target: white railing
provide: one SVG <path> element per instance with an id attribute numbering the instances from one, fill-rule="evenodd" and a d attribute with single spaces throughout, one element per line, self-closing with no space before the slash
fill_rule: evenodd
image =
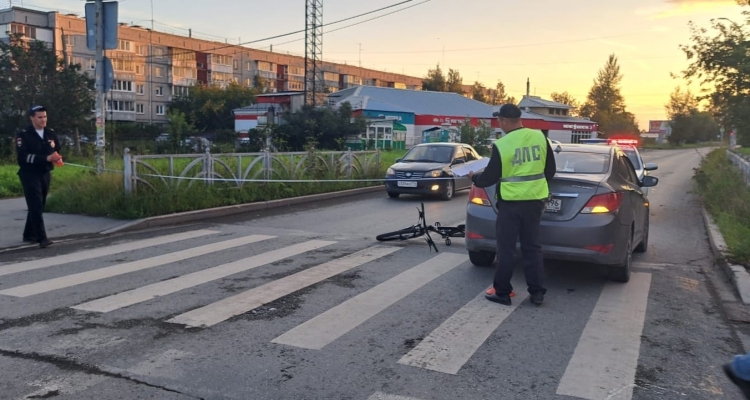
<path id="1" fill-rule="evenodd" d="M 203 154 L 133 155 L 126 147 L 124 157 L 124 186 L 127 193 L 135 192 L 140 184 L 155 190 L 162 188 L 179 187 L 182 183 L 189 185 L 199 182 L 211 185 L 220 181 L 240 188 L 247 184 L 316 179 L 322 176 L 337 180 L 363 180 L 380 178 L 381 151 L 320 151 L 277 153 L 270 152 L 213 154 L 207 148 Z"/>
<path id="2" fill-rule="evenodd" d="M 746 183 L 750 186 L 750 160 L 743 158 L 743 156 L 730 150 L 727 150 L 727 155 L 732 164 L 736 166 L 741 172 L 743 176 Z"/>

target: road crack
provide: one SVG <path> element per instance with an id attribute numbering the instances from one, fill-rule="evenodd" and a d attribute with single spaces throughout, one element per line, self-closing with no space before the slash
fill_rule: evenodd
<path id="1" fill-rule="evenodd" d="M 206 400 L 203 398 L 190 395 L 167 387 L 156 385 L 131 377 L 125 375 L 104 370 L 96 366 L 80 362 L 63 357 L 54 355 L 50 355 L 33 352 L 25 353 L 20 351 L 0 349 L 0 356 L 5 356 L 11 358 L 29 360 L 51 364 L 63 370 L 81 372 L 92 375 L 96 375 L 128 381 L 137 384 L 181 395 L 200 400 Z"/>

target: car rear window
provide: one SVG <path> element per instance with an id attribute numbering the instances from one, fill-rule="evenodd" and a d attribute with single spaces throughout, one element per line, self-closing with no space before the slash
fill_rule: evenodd
<path id="1" fill-rule="evenodd" d="M 577 152 L 564 151 L 559 153 L 555 153 L 556 169 L 557 173 L 595 174 L 600 174 L 608 172 L 610 161 L 610 153 L 599 153 Z"/>

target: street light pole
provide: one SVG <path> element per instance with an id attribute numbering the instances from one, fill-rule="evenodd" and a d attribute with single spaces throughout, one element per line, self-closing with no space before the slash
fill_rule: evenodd
<path id="1" fill-rule="evenodd" d="M 96 64 L 95 74 L 96 78 L 96 104 L 95 108 L 96 128 L 97 166 L 97 173 L 101 174 L 105 166 L 105 116 L 106 118 L 105 105 L 106 101 L 104 87 L 104 9 L 102 0 L 96 0 L 95 4 L 96 48 L 96 52 L 95 56 Z"/>

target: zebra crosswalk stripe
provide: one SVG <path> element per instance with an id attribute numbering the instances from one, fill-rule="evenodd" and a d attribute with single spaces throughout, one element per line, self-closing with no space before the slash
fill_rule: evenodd
<path id="1" fill-rule="evenodd" d="M 399 247 L 387 246 L 375 246 L 344 257 L 339 258 L 247 291 L 172 318 L 168 322 L 194 327 L 207 326 L 213 326 L 234 316 L 239 315 L 292 293 L 341 273 L 397 251 Z"/>
<path id="2" fill-rule="evenodd" d="M 87 311 L 102 312 L 108 312 L 170 294 L 255 268 L 309 251 L 337 243 L 329 241 L 312 240 L 268 252 L 182 276 L 103 298 L 78 305 L 71 308 Z"/>
<path id="3" fill-rule="evenodd" d="M 0 276 L 41 269 L 64 264 L 97 258 L 151 247 L 220 233 L 219 231 L 205 230 L 197 230 L 192 231 L 124 243 L 52 257 L 48 258 L 3 265 L 0 265 Z"/>
<path id="4" fill-rule="evenodd" d="M 321 349 L 366 321 L 415 291 L 467 261 L 468 257 L 462 254 L 442 253 L 423 263 L 400 274 L 300 325 L 272 340 L 273 343 L 282 344 L 310 349 Z"/>
<path id="5" fill-rule="evenodd" d="M 648 273 L 633 273 L 628 284 L 609 283 L 605 286 L 583 331 L 573 355 L 559 384 L 557 394 L 577 397 L 590 400 L 607 399 L 628 400 L 632 398 L 642 334 L 645 319 L 652 274 Z"/>
<path id="6" fill-rule="evenodd" d="M 19 297 L 26 297 L 109 278 L 116 276 L 152 268 L 224 250 L 274 238 L 273 236 L 257 235 L 243 237 L 205 245 L 141 260 L 119 264 L 112 266 L 70 275 L 15 287 L 0 291 L 0 295 Z"/>
<path id="7" fill-rule="evenodd" d="M 483 292 L 456 312 L 429 335 L 418 345 L 398 361 L 398 363 L 455 375 L 485 341 L 516 308 L 530 295 L 524 291 L 519 293 L 514 297 L 512 306 L 504 306 L 485 300 Z"/>

